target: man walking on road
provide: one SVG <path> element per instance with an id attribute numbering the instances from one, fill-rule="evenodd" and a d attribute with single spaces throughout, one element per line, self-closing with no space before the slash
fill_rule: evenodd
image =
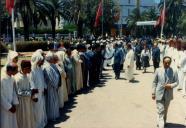
<path id="1" fill-rule="evenodd" d="M 160 68 L 156 70 L 153 82 L 152 89 L 152 99 L 155 100 L 156 100 L 156 104 L 158 112 L 158 126 L 159 128 L 163 128 L 165 127 L 167 115 L 168 109 L 170 102 L 173 98 L 173 88 L 177 86 L 178 85 L 177 74 L 177 73 L 173 71 L 173 70 L 170 66 L 171 62 L 171 58 L 167 56 L 163 58 L 163 68 Z"/>
<path id="2" fill-rule="evenodd" d="M 152 57 L 154 69 L 154 73 L 157 67 L 158 68 L 159 68 L 160 58 L 160 50 L 157 43 L 154 43 L 154 46 L 152 50 Z"/>

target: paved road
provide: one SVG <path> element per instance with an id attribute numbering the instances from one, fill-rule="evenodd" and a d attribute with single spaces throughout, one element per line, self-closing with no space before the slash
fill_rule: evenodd
<path id="1" fill-rule="evenodd" d="M 62 128 L 156 128 L 156 109 L 155 102 L 151 98 L 151 86 L 153 77 L 152 68 L 150 68 L 148 73 L 143 74 L 142 71 L 135 71 L 135 75 L 136 83 L 130 83 L 126 80 L 124 80 L 124 73 L 121 74 L 121 80 L 115 80 L 112 70 L 104 71 L 104 78 L 102 79 L 102 83 L 98 86 L 88 91 L 85 91 L 75 97 L 71 98 L 71 102 L 67 103 L 62 111 L 62 115 L 60 119 L 56 122 L 52 124 L 52 122 L 47 128 L 55 127 Z M 168 128 L 185 128 L 184 124 L 186 123 L 185 119 L 186 113 L 186 99 L 183 99 L 180 93 L 175 90 L 175 95 L 174 99 L 171 103 L 168 115 L 168 121 L 169 123 Z"/>

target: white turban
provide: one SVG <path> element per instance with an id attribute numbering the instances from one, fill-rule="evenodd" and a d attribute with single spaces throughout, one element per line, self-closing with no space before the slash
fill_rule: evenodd
<path id="1" fill-rule="evenodd" d="M 45 58 L 48 62 L 49 61 L 53 59 L 54 57 L 54 53 L 50 51 L 46 54 Z"/>
<path id="2" fill-rule="evenodd" d="M 34 52 L 31 58 L 32 69 L 37 67 L 37 64 L 38 62 L 43 60 L 44 59 L 42 55 L 38 52 Z"/>
<path id="3" fill-rule="evenodd" d="M 9 52 L 7 58 L 7 63 L 11 63 L 12 62 L 14 58 L 18 57 L 19 54 L 15 51 L 9 50 Z"/>
<path id="4" fill-rule="evenodd" d="M 43 52 L 43 50 L 41 49 L 39 49 L 34 52 L 38 52 L 42 54 Z"/>

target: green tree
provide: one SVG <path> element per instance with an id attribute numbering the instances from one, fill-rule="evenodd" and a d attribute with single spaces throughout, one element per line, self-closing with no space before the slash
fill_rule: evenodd
<path id="1" fill-rule="evenodd" d="M 115 17 L 115 15 L 119 13 L 119 7 L 117 3 L 113 0 L 103 0 L 103 15 L 101 19 L 100 17 L 100 23 L 99 25 L 95 30 L 94 25 L 95 19 L 97 10 L 100 0 L 73 0 L 75 1 L 74 12 L 74 19 L 76 26 L 77 24 L 78 30 L 78 36 L 81 37 L 83 36 L 83 30 L 89 30 L 89 32 L 94 33 L 96 29 L 97 34 L 100 35 L 101 33 L 101 28 L 102 20 L 105 27 L 104 28 L 104 32 L 108 32 L 111 30 L 109 29 L 116 21 L 114 17 Z"/>
<path id="2" fill-rule="evenodd" d="M 141 16 L 141 20 L 144 21 L 156 21 L 158 17 L 157 12 L 155 8 L 150 8 L 149 10 L 142 12 Z M 157 33 L 157 29 L 153 26 L 144 26 L 143 29 L 144 30 L 142 34 L 149 35 L 157 36 L 156 33 Z"/>
<path id="3" fill-rule="evenodd" d="M 135 34 L 136 35 L 140 33 L 139 31 L 140 31 L 138 27 L 136 26 L 136 22 L 141 20 L 140 5 L 140 0 L 136 0 L 136 7 L 126 19 L 127 21 L 127 25 L 132 34 Z"/>
<path id="4" fill-rule="evenodd" d="M 180 18 L 178 22 L 177 28 L 181 31 L 180 32 L 179 34 L 186 34 L 186 12 L 184 12 Z"/>
<path id="5" fill-rule="evenodd" d="M 136 35 L 138 33 L 137 30 L 138 26 L 137 28 L 136 23 L 138 21 L 140 21 L 138 9 L 136 7 L 126 19 L 127 23 L 127 25 L 128 29 L 132 32 L 131 33 Z"/>
<path id="6" fill-rule="evenodd" d="M 156 9 L 155 8 L 151 8 L 145 11 L 144 11 L 141 13 L 137 12 L 139 11 L 137 8 L 133 10 L 131 14 L 127 17 L 127 25 L 132 34 L 137 35 L 135 36 L 139 35 L 138 36 L 146 34 L 154 35 L 155 30 L 154 26 L 145 26 L 143 27 L 144 26 L 141 27 L 136 25 L 136 22 L 139 21 L 151 21 L 156 20 L 158 16 L 157 15 Z"/>
<path id="7" fill-rule="evenodd" d="M 110 35 L 110 28 L 114 26 L 113 25 L 117 22 L 118 22 L 120 15 L 120 10 L 119 3 L 116 2 L 118 1 L 110 0 L 104 0 L 103 13 L 104 11 L 102 18 L 104 19 L 102 20 L 103 22 L 104 29 L 103 30 L 104 33 L 109 33 Z"/>
<path id="8" fill-rule="evenodd" d="M 3 35 L 1 34 L 6 32 L 6 27 L 10 22 L 10 18 L 8 14 L 3 7 L 0 1 L 0 26 L 4 26 L 5 27 L 0 27 L 0 35 Z"/>
<path id="9" fill-rule="evenodd" d="M 184 10 L 183 1 L 184 0 L 166 0 L 166 15 L 165 28 L 165 32 L 166 34 L 170 33 L 168 34 L 172 34 L 176 35 L 179 31 L 177 28 L 178 22 L 179 22 L 179 18 L 181 17 Z M 159 5 L 160 11 L 163 7 L 164 0 L 161 0 L 161 1 Z"/>
<path id="10" fill-rule="evenodd" d="M 151 21 L 156 20 L 158 16 L 157 13 L 156 9 L 155 8 L 151 8 L 141 13 L 141 20 L 147 21 Z"/>
<path id="11" fill-rule="evenodd" d="M 70 0 L 40 0 L 40 1 L 37 6 L 40 12 L 46 16 L 50 21 L 52 28 L 52 36 L 54 40 L 55 38 L 55 33 L 56 35 L 55 29 L 56 23 L 56 19 L 60 20 L 60 16 L 64 18 L 65 20 L 70 21 L 72 18 L 72 13 L 71 15 L 72 9 L 72 4 Z"/>
<path id="12" fill-rule="evenodd" d="M 29 40 L 29 29 L 32 23 L 33 13 L 35 10 L 34 0 L 20 0 L 16 2 L 15 8 L 15 12 L 19 13 L 21 16 L 22 22 L 23 20 L 24 30 L 24 36 L 25 40 Z"/>

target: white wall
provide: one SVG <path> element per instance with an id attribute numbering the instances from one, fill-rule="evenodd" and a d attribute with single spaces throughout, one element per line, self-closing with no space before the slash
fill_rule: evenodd
<path id="1" fill-rule="evenodd" d="M 120 21 L 119 19 L 118 24 L 126 24 L 126 18 L 129 14 L 130 16 L 130 14 L 135 7 L 136 9 L 136 0 L 119 0 L 120 6 L 120 11 L 121 9 L 120 16 Z M 140 3 L 140 10 L 143 11 L 148 9 L 152 7 L 153 6 L 158 6 L 155 4 L 155 0 L 141 0 Z"/>

